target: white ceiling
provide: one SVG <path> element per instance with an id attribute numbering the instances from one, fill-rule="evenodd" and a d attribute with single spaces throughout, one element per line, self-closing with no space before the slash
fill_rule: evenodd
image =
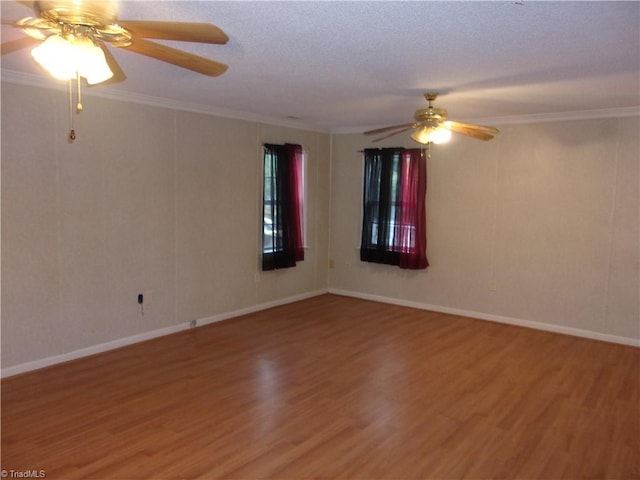
<path id="1" fill-rule="evenodd" d="M 332 132 L 356 132 L 384 125 L 411 122 L 414 110 L 427 106 L 422 94 L 433 89 L 442 94 L 435 106 L 447 108 L 453 120 L 497 124 L 539 119 L 636 114 L 640 111 L 640 2 L 523 0 L 499 2 L 373 1 L 324 2 L 222 1 L 120 1 L 119 19 L 165 20 L 210 22 L 222 28 L 231 39 L 225 46 L 175 42 L 165 43 L 230 65 L 228 72 L 217 78 L 208 77 L 120 49 L 111 49 L 129 78 L 118 85 L 91 87 L 95 94 L 168 105 L 250 119 L 257 119 Z M 2 56 L 2 78 L 54 83 L 37 68 L 26 50 Z M 17 2 L 2 1 L 2 20 L 14 20 L 30 15 L 30 10 Z M 2 26 L 2 41 L 12 40 L 24 34 L 11 26 Z"/>

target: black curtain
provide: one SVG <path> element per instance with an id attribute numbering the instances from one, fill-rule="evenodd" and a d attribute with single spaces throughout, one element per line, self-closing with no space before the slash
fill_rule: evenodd
<path id="1" fill-rule="evenodd" d="M 291 182 L 291 165 L 287 157 L 287 150 L 285 145 L 265 144 L 264 161 L 263 208 L 263 243 L 262 270 L 271 270 L 296 266 L 296 255 L 290 230 L 291 206 L 292 199 L 289 186 Z"/>
<path id="2" fill-rule="evenodd" d="M 361 261 L 398 265 L 400 253 L 393 248 L 394 238 L 400 225 L 399 212 L 400 190 L 399 183 L 401 172 L 402 148 L 383 148 L 379 149 L 365 149 L 364 156 L 364 184 L 363 207 L 363 223 L 360 255 Z"/>
<path id="3" fill-rule="evenodd" d="M 364 156 L 363 221 L 360 257 L 362 261 L 394 265 L 404 269 L 424 269 L 428 267 L 426 252 L 426 160 L 423 151 L 418 149 L 385 148 L 381 149 L 366 149 Z"/>

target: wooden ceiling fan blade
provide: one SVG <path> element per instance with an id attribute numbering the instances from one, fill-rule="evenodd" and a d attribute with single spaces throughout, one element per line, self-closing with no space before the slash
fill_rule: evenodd
<path id="1" fill-rule="evenodd" d="M 156 21 L 118 21 L 119 25 L 123 27 L 138 37 L 146 38 L 217 44 L 226 44 L 230 38 L 219 28 L 213 24 L 205 23 L 176 22 Z"/>
<path id="2" fill-rule="evenodd" d="M 187 69 L 210 76 L 218 76 L 225 72 L 229 67 L 225 64 L 217 62 L 180 50 L 136 37 L 129 46 L 122 48 L 162 61 Z"/>
<path id="3" fill-rule="evenodd" d="M 414 124 L 410 124 L 409 126 L 400 130 L 390 133 L 389 134 L 379 138 L 373 140 L 374 144 L 376 142 L 378 142 L 388 138 L 407 131 L 412 129 L 414 126 Z"/>
<path id="4" fill-rule="evenodd" d="M 27 36 L 25 37 L 3 43 L 0 46 L 0 54 L 3 55 L 11 53 L 15 51 L 30 47 L 34 47 L 42 42 L 41 41 L 31 37 Z"/>
<path id="5" fill-rule="evenodd" d="M 452 121 L 447 121 L 446 123 L 450 124 L 450 125 L 468 129 L 477 130 L 494 135 L 500 133 L 498 129 L 494 127 L 465 123 Z"/>
<path id="6" fill-rule="evenodd" d="M 392 126 L 385 127 L 377 129 L 364 132 L 365 135 L 377 135 L 383 133 L 389 132 L 393 130 L 404 129 L 402 130 L 407 129 L 413 126 L 415 124 L 413 123 L 407 123 L 409 124 L 404 124 Z"/>
<path id="7" fill-rule="evenodd" d="M 456 124 L 456 122 L 442 122 L 441 126 L 442 126 L 454 132 L 474 138 L 479 140 L 488 141 L 494 138 L 492 134 L 475 129 L 469 128 L 462 126 Z"/>

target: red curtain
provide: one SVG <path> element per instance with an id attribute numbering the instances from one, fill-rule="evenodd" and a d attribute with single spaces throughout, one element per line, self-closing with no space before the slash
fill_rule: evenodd
<path id="1" fill-rule="evenodd" d="M 294 252 L 295 261 L 300 261 L 304 260 L 304 240 L 303 207 L 304 202 L 303 175 L 303 151 L 301 145 L 290 144 L 286 144 L 287 160 L 289 163 L 289 188 L 291 199 L 291 208 L 289 209 L 290 219 L 290 236 L 291 246 Z"/>
<path id="2" fill-rule="evenodd" d="M 285 145 L 265 144 L 264 161 L 263 196 L 263 240 L 262 269 L 266 271 L 270 270 L 293 267 L 297 261 L 304 260 L 303 199 L 304 195 L 303 176 L 303 151 L 300 145 Z"/>
<path id="3" fill-rule="evenodd" d="M 426 157 L 421 149 L 383 148 L 381 149 L 365 149 L 364 193 L 363 198 L 363 222 L 360 255 L 362 261 L 394 265 L 404 269 L 425 269 L 429 265 L 426 256 Z"/>
<path id="4" fill-rule="evenodd" d="M 429 266 L 426 255 L 426 209 L 425 204 L 427 177 L 425 156 L 422 149 L 405 149 L 402 154 L 402 169 L 400 187 L 400 212 L 399 233 L 394 239 L 394 249 L 399 252 L 399 267 L 407 269 L 423 269 Z"/>

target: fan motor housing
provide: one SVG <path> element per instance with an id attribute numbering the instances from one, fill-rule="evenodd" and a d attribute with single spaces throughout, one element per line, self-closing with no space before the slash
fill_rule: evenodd
<path id="1" fill-rule="evenodd" d="M 55 22 L 66 24 L 84 25 L 98 27 L 116 23 L 117 19 L 117 10 L 115 2 L 111 1 L 84 1 L 80 2 L 67 0 L 51 0 L 49 1 L 36 1 L 36 8 L 40 13 L 40 15 Z"/>
<path id="2" fill-rule="evenodd" d="M 447 116 L 447 112 L 446 109 L 438 108 L 426 108 L 417 110 L 414 115 L 415 120 L 419 122 L 428 122 L 434 120 L 438 122 L 446 120 Z"/>

